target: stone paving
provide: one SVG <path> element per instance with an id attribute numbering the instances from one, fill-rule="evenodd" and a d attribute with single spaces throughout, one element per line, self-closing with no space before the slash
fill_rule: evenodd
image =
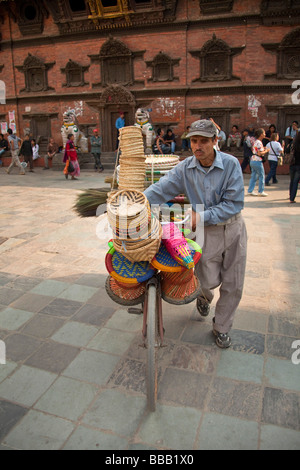
<path id="1" fill-rule="evenodd" d="M 97 218 L 81 219 L 71 210 L 79 189 L 104 186 L 105 173 L 83 172 L 79 181 L 66 181 L 60 172 L 38 170 L 34 173 L 19 177 L 16 171 L 8 176 L 2 168 L 0 172 L 1 197 L 0 222 L 0 346 L 6 346 L 6 364 L 0 364 L 0 449 L 97 449 L 116 450 L 169 449 L 178 450 L 229 449 L 300 449 L 300 294 L 299 290 L 300 230 L 300 203 L 291 205 L 288 201 L 288 176 L 280 176 L 278 185 L 268 187 L 269 198 L 246 196 L 244 213 L 249 237 L 247 269 L 244 293 L 231 335 L 233 344 L 229 350 L 222 351 L 215 345 L 211 331 L 211 315 L 204 319 L 197 314 L 194 303 L 181 307 L 163 304 L 167 346 L 160 351 L 158 407 L 155 413 L 147 412 L 145 390 L 145 350 L 140 347 L 142 316 L 130 314 L 107 296 L 104 285 L 107 274 L 104 261 L 108 242 L 99 240 L 96 234 Z M 245 190 L 250 177 L 245 175 Z"/>

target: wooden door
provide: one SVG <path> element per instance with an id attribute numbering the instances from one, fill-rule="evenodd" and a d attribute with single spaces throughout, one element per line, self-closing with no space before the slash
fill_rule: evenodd
<path id="1" fill-rule="evenodd" d="M 51 137 L 50 132 L 51 127 L 50 126 L 50 120 L 48 117 L 40 116 L 32 118 L 31 126 L 31 130 L 34 138 L 37 140 L 41 138 L 45 138 L 48 139 Z"/>

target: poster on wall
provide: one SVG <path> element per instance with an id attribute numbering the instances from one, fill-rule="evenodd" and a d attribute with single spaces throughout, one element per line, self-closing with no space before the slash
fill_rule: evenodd
<path id="1" fill-rule="evenodd" d="M 1 122 L 0 125 L 0 129 L 2 134 L 6 134 L 7 132 L 8 127 L 7 122 Z"/>
<path id="2" fill-rule="evenodd" d="M 7 114 L 9 114 L 9 127 L 12 129 L 13 133 L 16 133 L 16 128 L 15 115 L 15 111 L 11 111 Z"/>

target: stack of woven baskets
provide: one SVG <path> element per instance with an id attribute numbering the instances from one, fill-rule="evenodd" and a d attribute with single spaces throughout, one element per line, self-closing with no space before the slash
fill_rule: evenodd
<path id="1" fill-rule="evenodd" d="M 179 156 L 175 155 L 146 155 L 146 169 L 145 188 L 156 182 L 163 176 L 166 174 L 179 163 Z"/>
<path id="2" fill-rule="evenodd" d="M 141 261 L 151 261 L 159 249 L 162 235 L 162 229 L 158 219 L 152 216 L 147 198 L 142 192 L 134 190 L 128 190 L 126 191 L 118 191 L 110 194 L 107 203 L 107 210 L 108 220 L 112 229 L 114 237 L 113 242 L 114 248 L 132 262 Z"/>
<path id="3" fill-rule="evenodd" d="M 120 128 L 119 145 L 120 155 L 119 160 L 120 166 L 118 178 L 119 182 L 118 186 L 120 190 L 131 190 L 129 189 L 144 191 L 145 177 L 146 166 L 145 165 L 145 159 L 142 131 L 139 127 L 133 126 L 127 126 L 121 129 Z"/>

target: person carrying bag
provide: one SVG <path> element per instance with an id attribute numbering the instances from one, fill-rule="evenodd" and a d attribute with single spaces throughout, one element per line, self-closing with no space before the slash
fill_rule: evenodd
<path id="1" fill-rule="evenodd" d="M 279 133 L 272 133 L 270 142 L 267 144 L 266 148 L 269 149 L 268 159 L 269 167 L 270 165 L 270 170 L 265 180 L 265 185 L 270 187 L 270 180 L 272 179 L 274 185 L 278 183 L 276 175 L 277 168 L 278 164 L 282 166 L 282 159 L 283 149 L 279 141 Z"/>

